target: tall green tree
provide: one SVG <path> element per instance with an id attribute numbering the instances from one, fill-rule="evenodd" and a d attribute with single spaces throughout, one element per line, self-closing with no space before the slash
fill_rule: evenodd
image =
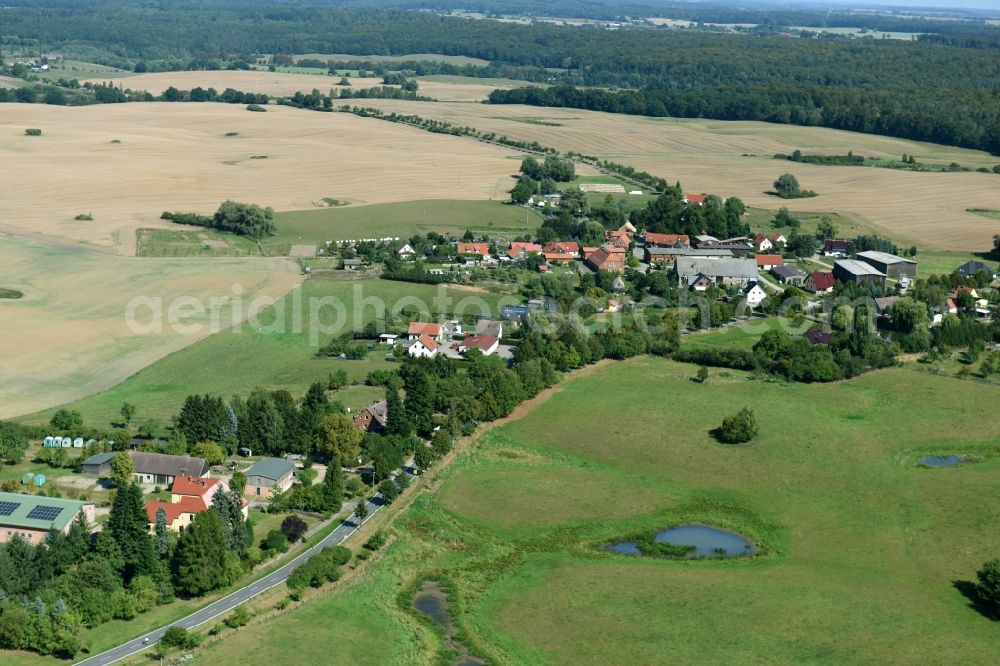
<path id="1" fill-rule="evenodd" d="M 284 453 L 280 450 L 283 439 L 283 423 L 279 412 L 270 393 L 258 387 L 253 389 L 245 405 L 246 417 L 240 421 L 239 436 L 241 444 L 256 452 L 275 454 Z"/>
<path id="2" fill-rule="evenodd" d="M 127 452 L 121 451 L 116 453 L 110 464 L 111 473 L 110 478 L 118 487 L 130 485 L 133 482 L 134 466 L 131 458 Z"/>
<path id="3" fill-rule="evenodd" d="M 391 387 L 386 389 L 387 415 L 387 424 L 386 426 L 387 434 L 392 435 L 409 436 L 413 431 L 413 426 L 409 419 L 407 411 L 401 398 L 398 391 Z"/>
<path id="4" fill-rule="evenodd" d="M 161 507 L 156 510 L 155 534 L 154 538 L 155 542 L 155 546 L 154 550 L 158 558 L 163 559 L 168 555 L 169 550 L 168 529 L 165 509 Z"/>
<path id="5" fill-rule="evenodd" d="M 156 573 L 157 565 L 152 541 L 148 529 L 148 518 L 143 502 L 142 492 L 137 483 L 131 483 L 117 489 L 106 528 L 120 549 L 123 563 L 122 572 L 123 579 L 127 584 L 134 576 Z"/>
<path id="6" fill-rule="evenodd" d="M 335 457 L 330 460 L 320 489 L 323 507 L 326 511 L 333 512 L 339 511 L 342 505 L 344 493 L 344 480 L 342 468 L 342 464 L 340 458 Z"/>
<path id="7" fill-rule="evenodd" d="M 136 414 L 136 407 L 134 404 L 127 402 L 123 402 L 120 408 L 120 413 L 125 423 L 126 428 L 130 428 L 133 420 Z"/>
<path id="8" fill-rule="evenodd" d="M 233 579 L 232 554 L 227 552 L 227 543 L 224 525 L 216 511 L 203 511 L 196 514 L 191 524 L 180 536 L 172 560 L 172 569 L 174 586 L 179 594 L 188 597 L 196 597 L 229 584 Z"/>
<path id="9" fill-rule="evenodd" d="M 432 384 L 428 373 L 422 370 L 418 370 L 408 375 L 406 381 L 406 396 L 404 405 L 407 418 L 419 435 L 428 435 L 434 426 L 434 393 Z"/>
<path id="10" fill-rule="evenodd" d="M 220 484 L 214 496 L 211 510 L 218 514 L 223 525 L 227 548 L 231 551 L 240 554 L 245 554 L 252 542 L 252 535 L 248 520 L 244 518 L 242 508 L 242 495 L 233 490 L 225 491 Z"/>

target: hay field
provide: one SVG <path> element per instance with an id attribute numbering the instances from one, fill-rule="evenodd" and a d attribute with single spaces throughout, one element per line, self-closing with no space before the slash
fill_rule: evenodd
<path id="1" fill-rule="evenodd" d="M 296 264 L 290 260 L 255 258 L 170 259 L 154 260 L 116 257 L 79 244 L 47 242 L 0 234 L 0 284 L 24 291 L 24 298 L 0 302 L 0 418 L 7 418 L 75 400 L 116 385 L 153 362 L 209 335 L 208 314 L 183 318 L 182 323 L 207 323 L 199 331 L 186 336 L 165 326 L 162 333 L 140 335 L 132 331 L 125 320 L 126 305 L 137 295 L 163 299 L 164 320 L 171 300 L 179 296 L 191 296 L 209 305 L 208 298 L 232 296 L 233 284 L 241 285 L 245 303 L 260 295 L 282 297 L 302 280 Z M 221 306 L 219 322 L 233 322 L 230 305 Z M 137 323 L 149 323 L 151 315 L 149 309 L 137 311 Z"/>
<path id="2" fill-rule="evenodd" d="M 337 88 L 338 76 L 259 71 L 209 71 L 189 71 L 146 73 L 124 76 L 95 77 L 84 82 L 101 83 L 111 81 L 116 85 L 134 90 L 144 90 L 157 96 L 170 86 L 183 90 L 189 90 L 195 87 L 214 88 L 220 92 L 229 87 L 246 92 L 262 93 L 274 96 L 287 96 L 299 91 L 311 92 L 315 87 L 325 94 Z M 353 87 L 370 87 L 382 84 L 381 78 L 351 78 Z"/>
<path id="3" fill-rule="evenodd" d="M 432 76 L 416 77 L 419 86 L 418 94 L 431 97 L 439 101 L 460 102 L 478 102 L 488 99 L 489 93 L 496 89 L 510 89 L 533 84 L 529 82 L 509 79 L 480 78 L 459 76 L 441 75 Z"/>
<path id="4" fill-rule="evenodd" d="M 165 209 L 212 213 L 224 199 L 250 201 L 280 210 L 308 210 L 322 197 L 334 197 L 354 204 L 398 202 L 419 199 L 481 200 L 505 198 L 517 165 L 515 151 L 345 114 L 327 114 L 273 106 L 265 113 L 247 112 L 242 105 L 140 103 L 70 108 L 41 105 L 0 104 L 0 181 L 10 184 L 0 202 L 0 231 L 61 237 L 111 248 L 121 254 L 134 254 L 136 228 L 169 226 L 158 218 Z M 42 128 L 41 137 L 24 137 L 25 127 Z M 85 222 L 72 219 L 79 213 L 92 213 L 94 220 Z"/>
<path id="5" fill-rule="evenodd" d="M 416 114 L 504 134 L 515 139 L 532 140 L 564 150 L 574 150 L 635 166 L 672 181 L 679 180 L 687 190 L 739 197 L 749 205 L 775 210 L 786 204 L 793 210 L 832 211 L 863 219 L 901 241 L 929 248 L 953 250 L 981 250 L 992 246 L 992 236 L 1000 231 L 1000 221 L 986 219 L 967 212 L 966 208 L 1000 208 L 1000 175 L 975 173 L 914 173 L 887 169 L 807 165 L 770 159 L 775 152 L 789 153 L 797 148 L 806 153 L 843 154 L 850 150 L 863 155 L 897 157 L 912 153 L 919 161 L 993 167 L 1000 159 L 982 152 L 844 131 L 750 122 L 658 119 L 575 110 L 508 105 L 498 106 L 451 103 L 424 103 L 395 100 L 367 100 L 366 104 L 390 111 Z M 819 192 L 819 197 L 797 201 L 784 201 L 765 194 L 776 177 L 787 171 L 796 175 L 804 187 Z M 559 123 L 558 127 L 523 122 L 527 118 Z"/>

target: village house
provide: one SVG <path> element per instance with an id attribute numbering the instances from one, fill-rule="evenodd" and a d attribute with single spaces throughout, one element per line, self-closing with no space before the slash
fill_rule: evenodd
<path id="1" fill-rule="evenodd" d="M 616 230 L 608 233 L 607 237 L 608 239 L 608 244 L 618 248 L 627 249 L 632 245 L 632 235 L 620 230 Z"/>
<path id="2" fill-rule="evenodd" d="M 980 271 L 984 272 L 990 280 L 994 280 L 996 277 L 996 272 L 990 267 L 983 262 L 975 261 L 969 261 L 958 267 L 955 272 L 956 272 L 963 277 L 968 278 L 974 277 Z"/>
<path id="3" fill-rule="evenodd" d="M 899 277 L 904 276 L 911 277 L 915 277 L 917 273 L 917 262 L 913 260 L 883 252 L 875 251 L 865 251 L 857 253 L 856 258 L 861 261 L 868 263 L 877 270 L 889 277 Z"/>
<path id="4" fill-rule="evenodd" d="M 743 295 L 748 307 L 755 308 L 767 298 L 767 292 L 756 282 L 748 284 L 743 291 Z"/>
<path id="5" fill-rule="evenodd" d="M 465 242 L 459 242 L 456 247 L 456 251 L 459 256 L 477 256 L 483 259 L 488 259 L 491 255 L 488 243 L 476 242 L 467 243 Z"/>
<path id="6" fill-rule="evenodd" d="M 574 241 L 553 241 L 546 244 L 543 248 L 543 252 L 546 256 L 549 254 L 570 254 L 575 256 L 579 255 L 581 248 L 578 242 Z"/>
<path id="7" fill-rule="evenodd" d="M 825 239 L 822 252 L 823 256 L 843 258 L 848 256 L 849 252 L 849 243 L 847 240 L 837 239 Z"/>
<path id="8" fill-rule="evenodd" d="M 759 270 L 769 271 L 775 267 L 784 265 L 784 260 L 781 255 L 771 254 L 761 254 L 755 256 L 756 264 Z"/>
<path id="9" fill-rule="evenodd" d="M 190 476 L 200 478 L 209 477 L 209 465 L 204 459 L 190 456 L 182 456 L 136 451 L 130 451 L 129 455 L 132 460 L 134 476 L 139 483 L 152 485 L 171 486 L 177 477 Z"/>
<path id="10" fill-rule="evenodd" d="M 404 244 L 397 252 L 397 254 L 400 258 L 405 260 L 414 258 L 417 254 L 413 247 L 408 244 Z"/>
<path id="11" fill-rule="evenodd" d="M 621 248 L 605 245 L 598 249 L 585 259 L 585 264 L 594 271 L 602 270 L 619 273 L 625 271 L 626 263 L 625 250 Z"/>
<path id="12" fill-rule="evenodd" d="M 189 526 L 195 515 L 212 507 L 214 503 L 215 496 L 218 491 L 229 492 L 228 484 L 224 480 L 189 477 L 178 477 L 171 488 L 170 502 L 159 500 L 145 503 L 150 532 L 154 532 L 156 523 L 156 513 L 163 508 L 168 529 L 176 531 Z M 243 516 L 247 518 L 248 504 L 244 499 L 243 506 Z"/>
<path id="13" fill-rule="evenodd" d="M 550 263 L 567 264 L 575 260 L 578 256 L 574 253 L 562 252 L 545 252 L 543 255 L 546 261 Z"/>
<path id="14" fill-rule="evenodd" d="M 763 236 L 757 236 L 754 240 L 754 249 L 758 252 L 767 252 L 773 249 L 774 245 L 770 238 Z"/>
<path id="15" fill-rule="evenodd" d="M 349 259 L 342 259 L 342 270 L 354 271 L 359 270 L 365 266 L 365 260 L 358 258 L 353 258 Z"/>
<path id="16" fill-rule="evenodd" d="M 385 430 L 387 422 L 387 402 L 382 400 L 360 410 L 354 418 L 354 423 L 356 427 L 365 432 L 381 432 Z"/>
<path id="17" fill-rule="evenodd" d="M 29 543 L 36 544 L 43 543 L 51 532 L 67 533 L 78 514 L 82 513 L 92 525 L 95 518 L 95 505 L 90 502 L 63 499 L 37 495 L 29 495 L 6 492 L 0 492 L 0 543 L 6 543 L 19 536 Z"/>
<path id="18" fill-rule="evenodd" d="M 706 194 L 686 194 L 682 196 L 682 200 L 685 204 L 692 205 L 703 205 L 706 198 Z"/>
<path id="19" fill-rule="evenodd" d="M 836 280 L 843 282 L 853 282 L 884 287 L 886 278 L 885 274 L 877 270 L 872 266 L 866 262 L 848 259 L 841 259 L 834 262 L 833 275 Z"/>
<path id="20" fill-rule="evenodd" d="M 436 356 L 438 348 L 438 343 L 433 339 L 427 335 L 421 335 L 407 347 L 407 354 L 412 357 L 432 358 Z"/>
<path id="21" fill-rule="evenodd" d="M 804 285 L 806 289 L 818 294 L 833 292 L 836 281 L 832 272 L 827 272 L 815 271 L 809 275 Z"/>
<path id="22" fill-rule="evenodd" d="M 461 353 L 467 353 L 476 348 L 486 356 L 496 353 L 499 345 L 499 339 L 490 335 L 469 335 L 464 341 L 460 343 L 458 350 Z"/>
<path id="23" fill-rule="evenodd" d="M 476 322 L 474 334 L 478 336 L 485 335 L 495 337 L 499 339 L 503 337 L 503 326 L 500 321 L 485 319 L 481 319 Z"/>
<path id="24" fill-rule="evenodd" d="M 520 242 L 513 242 L 506 256 L 511 260 L 520 260 L 527 259 L 530 254 L 541 254 L 543 250 L 542 246 L 534 243 Z"/>
<path id="25" fill-rule="evenodd" d="M 799 287 L 803 286 L 807 276 L 801 271 L 791 266 L 774 266 L 769 272 L 782 283 L 787 285 Z"/>
<path id="26" fill-rule="evenodd" d="M 674 248 L 690 248 L 690 237 L 684 234 L 664 234 L 660 233 L 646 232 L 644 239 L 644 246 L 649 247 Z"/>
<path id="27" fill-rule="evenodd" d="M 437 323 L 411 322 L 408 327 L 407 335 L 409 342 L 417 341 L 422 336 L 426 336 L 438 342 L 443 341 L 443 326 Z"/>
<path id="28" fill-rule="evenodd" d="M 288 460 L 273 458 L 265 458 L 254 464 L 246 473 L 247 480 L 244 491 L 245 495 L 269 499 L 276 494 L 286 491 L 292 486 L 296 469 L 294 464 Z"/>

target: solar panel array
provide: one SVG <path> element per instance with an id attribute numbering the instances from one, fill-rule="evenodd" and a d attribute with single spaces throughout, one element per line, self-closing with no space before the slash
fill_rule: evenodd
<path id="1" fill-rule="evenodd" d="M 49 521 L 54 520 L 63 511 L 62 507 L 44 505 L 40 505 L 33 508 L 28 514 L 27 518 L 31 519 Z"/>
<path id="2" fill-rule="evenodd" d="M 22 504 L 17 502 L 0 502 L 0 516 L 9 516 Z"/>

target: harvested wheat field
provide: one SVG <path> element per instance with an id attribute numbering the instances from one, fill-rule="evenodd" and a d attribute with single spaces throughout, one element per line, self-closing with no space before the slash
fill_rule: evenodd
<path id="1" fill-rule="evenodd" d="M 220 93 L 229 87 L 246 92 L 263 93 L 272 96 L 288 96 L 300 91 L 308 93 L 317 88 L 325 95 L 332 89 L 336 90 L 340 77 L 335 76 L 259 71 L 243 71 L 207 70 L 202 71 L 187 71 L 146 73 L 117 78 L 99 77 L 86 80 L 92 83 L 111 82 L 117 86 L 134 90 L 144 90 L 154 95 L 159 95 L 170 86 L 183 90 L 189 90 L 195 87 L 214 88 Z M 382 85 L 382 78 L 351 78 L 353 87 L 369 87 Z"/>
<path id="2" fill-rule="evenodd" d="M 280 210 L 310 209 L 316 201 L 329 196 L 354 204 L 398 202 L 419 199 L 504 199 L 517 169 L 516 151 L 341 113 L 321 113 L 274 106 L 265 113 L 248 112 L 242 105 L 210 104 L 133 103 L 69 108 L 43 105 L 0 104 L 0 181 L 18 184 L 0 199 L 0 231 L 57 236 L 112 248 L 120 254 L 135 254 L 135 228 L 168 226 L 158 218 L 165 209 L 211 213 L 225 199 L 253 202 Z M 42 128 L 42 137 L 24 136 L 26 127 Z M 90 222 L 73 219 L 79 214 L 92 215 Z"/>
<path id="3" fill-rule="evenodd" d="M 983 152 L 842 131 L 752 122 L 658 119 L 575 110 L 523 106 L 409 102 L 397 100 L 366 100 L 368 106 L 442 120 L 566 150 L 573 150 L 634 166 L 673 181 L 679 180 L 686 190 L 741 197 L 747 204 L 775 210 L 786 204 L 793 211 L 832 211 L 863 219 L 901 241 L 927 248 L 981 251 L 992 246 L 992 236 L 1000 232 L 1000 220 L 990 220 L 966 212 L 966 208 L 1000 209 L 1000 175 L 977 173 L 917 173 L 870 167 L 817 166 L 774 160 L 771 155 L 801 149 L 803 153 L 844 154 L 853 149 L 854 154 L 900 158 L 904 153 L 928 163 L 956 163 L 973 168 L 1000 163 L 1000 159 Z M 784 171 L 794 173 L 805 187 L 821 194 L 816 198 L 788 201 L 764 194 Z"/>
<path id="4" fill-rule="evenodd" d="M 0 301 L 0 418 L 6 418 L 65 403 L 111 387 L 158 359 L 202 339 L 210 333 L 210 313 L 192 314 L 190 310 L 178 311 L 180 323 L 198 328 L 187 333 L 164 326 L 161 332 L 135 332 L 126 319 L 127 304 L 136 296 L 162 300 L 163 321 L 167 323 L 170 304 L 179 296 L 190 296 L 209 307 L 211 298 L 227 299 L 218 308 L 219 331 L 233 326 L 233 285 L 237 285 L 243 309 L 241 320 L 255 297 L 281 297 L 302 281 L 295 263 L 286 259 L 240 258 L 140 259 L 112 256 L 76 243 L 54 243 L 0 234 L 0 284 L 23 291 L 22 299 Z M 135 322 L 143 328 L 153 322 L 151 307 L 137 308 Z M 179 383 L 191 379 L 178 376 Z"/>
<path id="5" fill-rule="evenodd" d="M 492 91 L 498 89 L 510 89 L 533 84 L 528 82 L 508 79 L 480 79 L 472 77 L 441 75 L 417 77 L 419 95 L 427 96 L 440 101 L 465 102 L 480 102 L 487 99 Z"/>

